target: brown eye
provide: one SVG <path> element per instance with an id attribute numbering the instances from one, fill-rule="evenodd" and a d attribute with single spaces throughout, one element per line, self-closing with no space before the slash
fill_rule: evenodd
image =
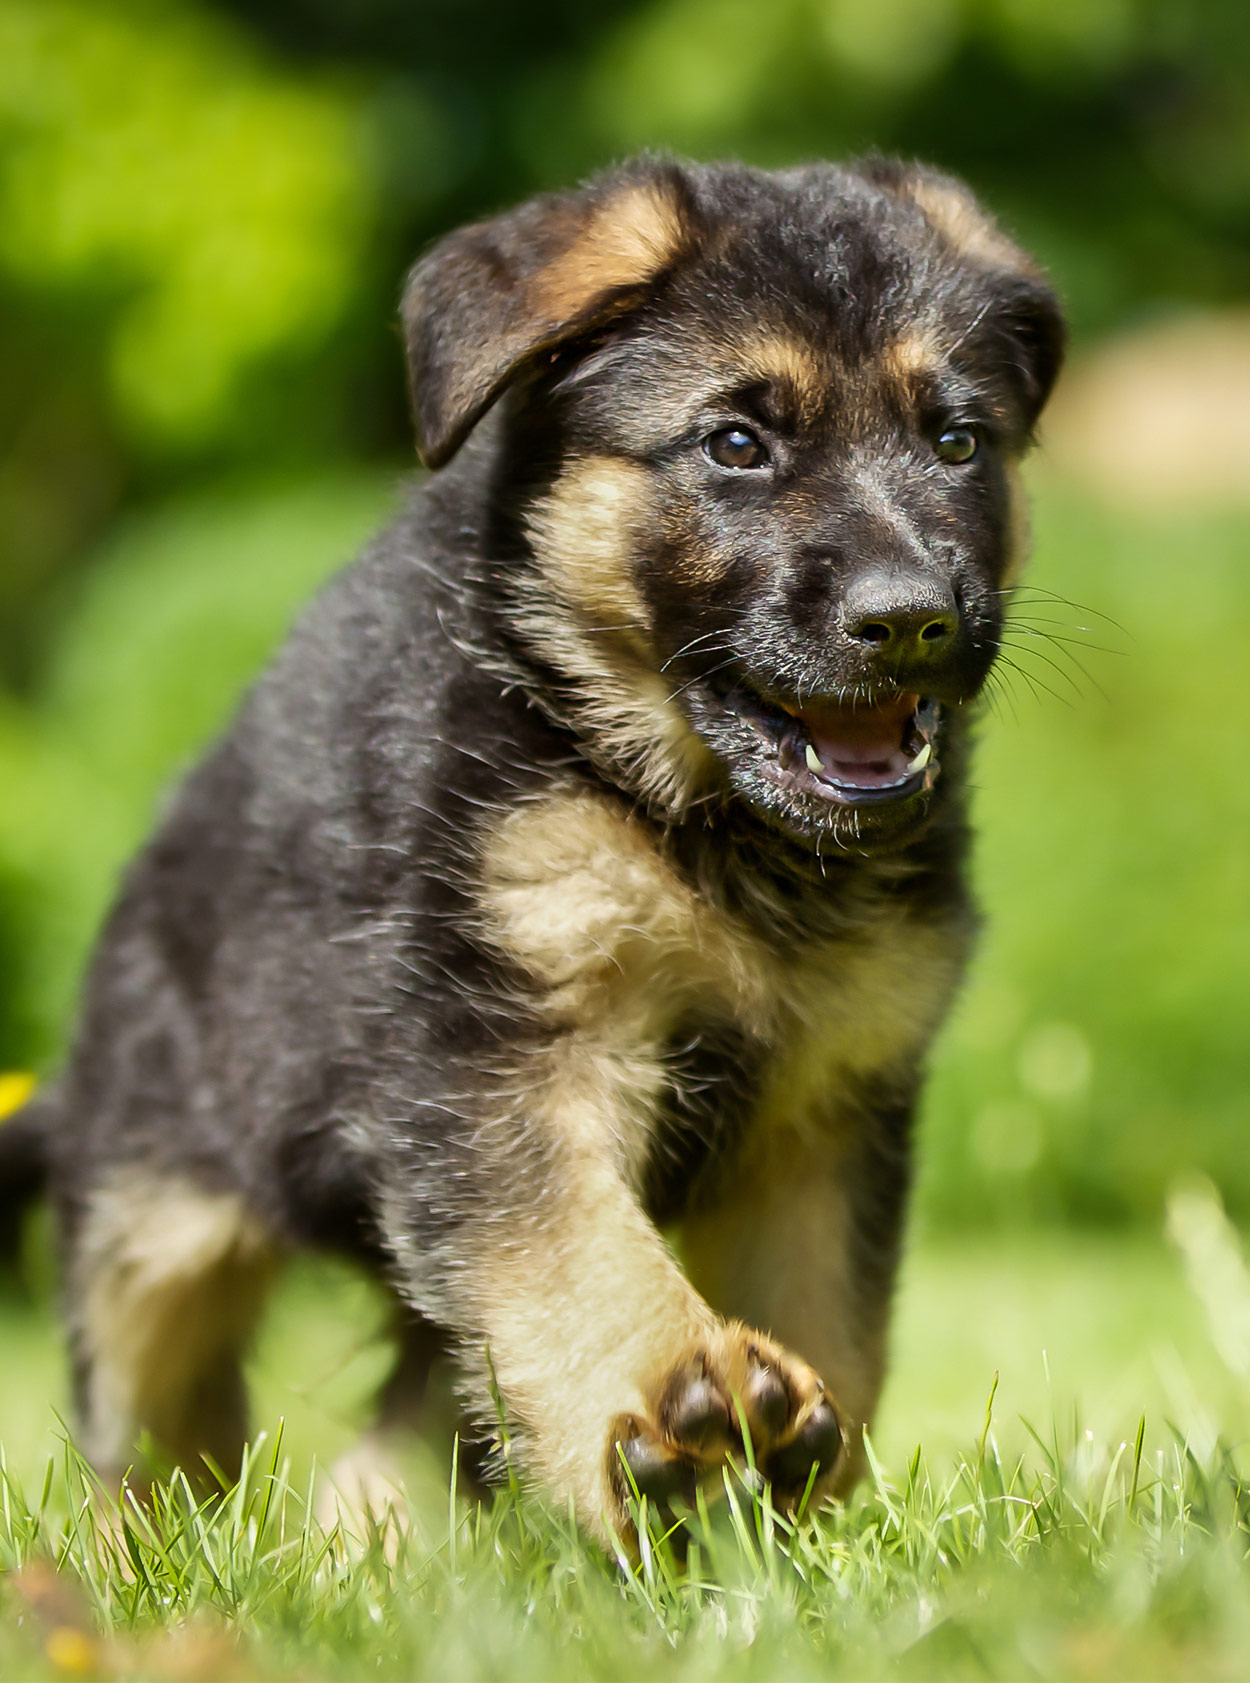
<path id="1" fill-rule="evenodd" d="M 713 462 L 724 468 L 745 470 L 765 466 L 769 459 L 767 448 L 753 432 L 744 427 L 732 427 L 717 431 L 706 438 L 703 445 L 704 451 Z"/>
<path id="2" fill-rule="evenodd" d="M 936 441 L 935 452 L 943 462 L 954 465 L 966 463 L 974 457 L 977 451 L 979 442 L 976 433 L 969 427 L 954 427 L 944 431 Z"/>

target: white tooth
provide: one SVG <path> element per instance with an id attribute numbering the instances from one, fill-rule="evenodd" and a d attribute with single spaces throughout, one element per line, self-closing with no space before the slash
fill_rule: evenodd
<path id="1" fill-rule="evenodd" d="M 910 771 L 914 773 L 923 769 L 927 766 L 932 756 L 932 745 L 926 742 L 910 763 Z"/>
<path id="2" fill-rule="evenodd" d="M 821 773 L 825 768 L 812 743 L 808 743 L 805 748 L 805 758 L 808 768 L 814 773 Z"/>

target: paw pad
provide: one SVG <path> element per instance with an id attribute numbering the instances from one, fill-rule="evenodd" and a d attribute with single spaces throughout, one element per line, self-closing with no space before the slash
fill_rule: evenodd
<path id="1" fill-rule="evenodd" d="M 748 1433 L 755 1466 L 772 1487 L 777 1506 L 795 1508 L 808 1488 L 831 1473 L 842 1457 L 844 1434 L 837 1412 L 818 1376 L 808 1366 L 760 1335 L 730 1326 L 716 1343 L 696 1350 L 673 1366 L 657 1388 L 654 1404 L 645 1417 L 625 1415 L 613 1427 L 611 1445 L 613 1483 L 623 1507 L 628 1490 L 621 1459 L 639 1493 L 666 1514 L 678 1503 L 692 1507 L 699 1484 L 717 1484 L 726 1459 L 741 1463 L 746 1457 L 744 1435 Z"/>

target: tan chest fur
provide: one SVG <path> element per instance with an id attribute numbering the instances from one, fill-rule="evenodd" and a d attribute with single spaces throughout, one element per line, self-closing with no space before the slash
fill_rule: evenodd
<path id="1" fill-rule="evenodd" d="M 795 950 L 711 905 L 674 869 L 653 827 L 588 793 L 565 791 L 515 809 L 489 834 L 483 857 L 482 897 L 489 938 L 528 976 L 554 1034 L 542 1081 L 562 1092 L 556 1110 L 580 1138 L 598 1125 L 586 1111 L 608 1116 L 631 1169 L 639 1169 L 649 1143 L 650 1113 L 667 1079 L 664 1052 L 677 1028 L 701 1021 L 731 1023 L 758 1047 L 763 1073 L 755 1127 L 826 1128 L 836 1124 L 836 1094 L 848 1082 L 914 1056 L 927 1043 L 945 1007 L 958 967 L 958 949 L 944 930 L 910 919 L 886 898 L 870 906 L 856 934 Z"/>

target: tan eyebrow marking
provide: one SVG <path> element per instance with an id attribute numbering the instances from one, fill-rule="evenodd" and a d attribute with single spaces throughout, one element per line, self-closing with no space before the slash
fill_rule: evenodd
<path id="1" fill-rule="evenodd" d="M 881 354 L 881 367 L 887 378 L 909 389 L 920 379 L 940 372 L 943 365 L 943 349 L 932 332 L 920 329 L 904 333 L 887 345 Z"/>
<path id="2" fill-rule="evenodd" d="M 733 378 L 746 381 L 764 381 L 784 389 L 794 400 L 800 421 L 807 423 L 816 418 L 828 388 L 828 376 L 816 351 L 796 338 L 780 332 L 766 331 L 735 346 L 732 364 Z"/>

